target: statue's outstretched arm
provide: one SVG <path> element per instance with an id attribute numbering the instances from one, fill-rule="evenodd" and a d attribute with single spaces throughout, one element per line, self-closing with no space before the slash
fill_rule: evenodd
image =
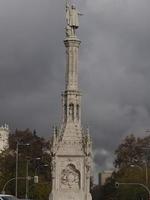
<path id="1" fill-rule="evenodd" d="M 66 0 L 65 4 L 66 6 L 66 10 L 68 10 L 69 6 L 68 0 Z"/>

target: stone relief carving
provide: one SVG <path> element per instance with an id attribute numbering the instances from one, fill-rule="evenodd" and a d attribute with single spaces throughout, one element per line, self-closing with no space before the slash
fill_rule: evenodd
<path id="1" fill-rule="evenodd" d="M 61 184 L 61 188 L 64 189 L 72 189 L 76 190 L 80 188 L 80 173 L 73 164 L 68 164 L 66 168 L 62 170 L 60 179 L 62 180 L 60 180 Z"/>
<path id="2" fill-rule="evenodd" d="M 87 180 L 89 177 L 90 179 L 91 171 L 91 158 L 87 156 L 85 159 L 86 175 Z"/>
<path id="3" fill-rule="evenodd" d="M 82 150 L 85 152 L 86 156 L 91 156 L 92 152 L 92 142 L 89 134 L 89 130 L 87 128 L 86 135 L 85 134 L 82 141 L 83 147 L 82 145 Z"/>
<path id="4" fill-rule="evenodd" d="M 56 161 L 54 157 L 52 157 L 51 166 L 51 173 L 53 180 L 55 178 L 56 166 Z"/>

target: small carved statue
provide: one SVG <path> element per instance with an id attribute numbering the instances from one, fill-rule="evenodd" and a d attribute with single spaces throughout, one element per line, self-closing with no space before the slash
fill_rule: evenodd
<path id="1" fill-rule="evenodd" d="M 52 178 L 56 177 L 55 176 L 56 164 L 55 158 L 53 157 L 51 162 L 51 166 Z"/>

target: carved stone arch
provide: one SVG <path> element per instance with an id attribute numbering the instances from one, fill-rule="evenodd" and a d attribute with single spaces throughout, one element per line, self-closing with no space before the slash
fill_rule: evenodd
<path id="1" fill-rule="evenodd" d="M 71 164 L 68 164 L 65 169 L 64 168 L 61 172 L 61 187 L 62 189 L 66 189 L 79 190 L 80 188 L 80 174 L 79 170 L 76 169 L 75 165 Z"/>

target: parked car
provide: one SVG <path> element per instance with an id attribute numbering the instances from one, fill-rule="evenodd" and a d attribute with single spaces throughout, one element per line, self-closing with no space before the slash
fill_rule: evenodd
<path id="1" fill-rule="evenodd" d="M 0 194 L 0 200 L 17 200 L 17 198 L 15 196 L 11 195 L 4 194 Z"/>

